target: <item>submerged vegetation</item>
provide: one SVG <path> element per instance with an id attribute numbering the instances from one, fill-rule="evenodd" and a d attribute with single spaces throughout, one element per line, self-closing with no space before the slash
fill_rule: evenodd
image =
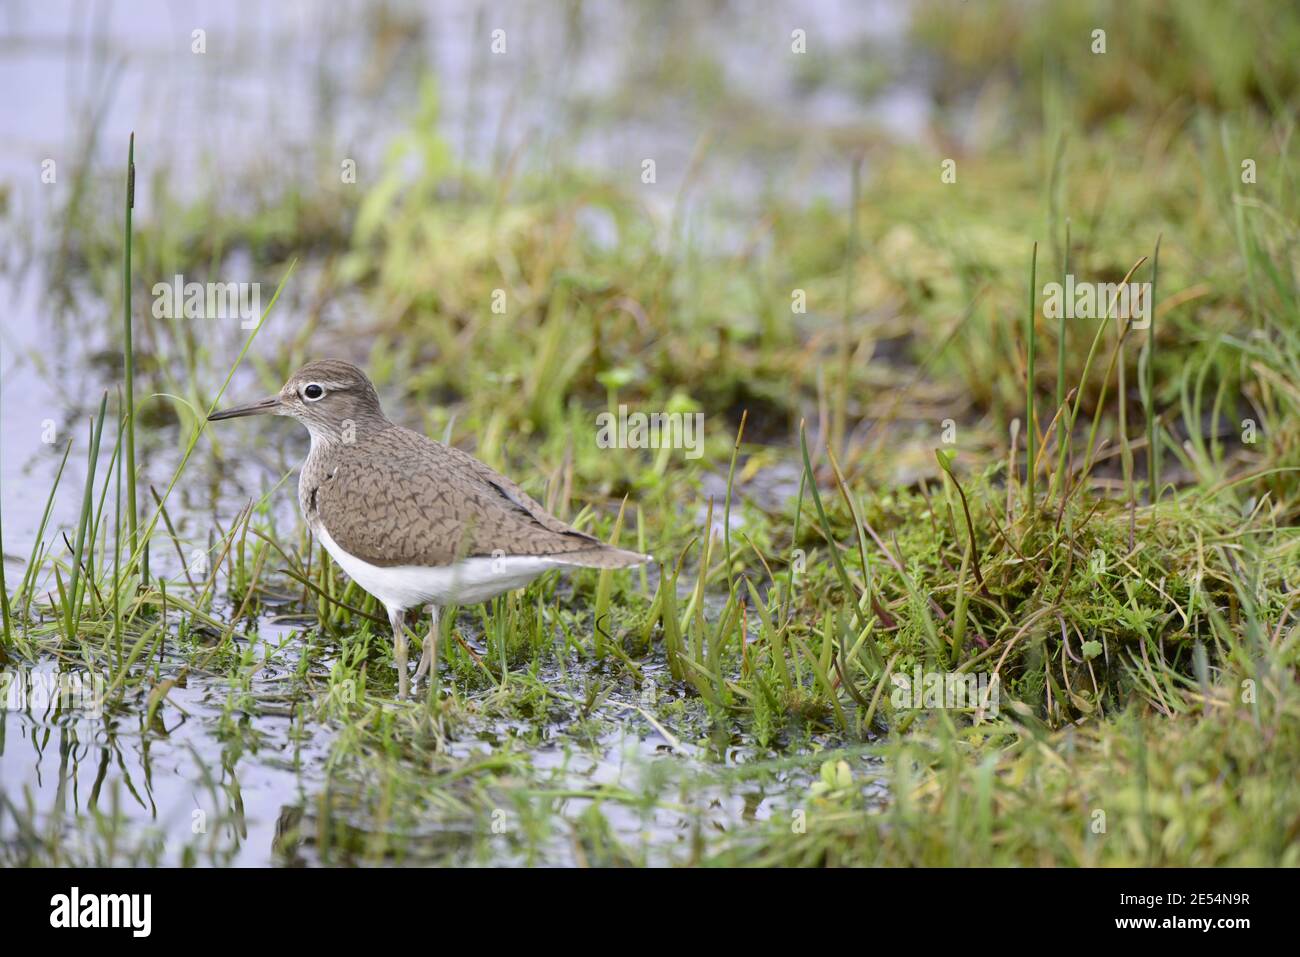
<path id="1" fill-rule="evenodd" d="M 1300 215 L 1290 150 L 1299 80 L 1283 51 L 1300 18 L 1277 9 L 1267 25 L 1218 21 L 1215 4 L 1078 4 L 1071 15 L 1002 2 L 986 9 L 923 3 L 912 18 L 910 48 L 933 58 L 939 144 L 849 143 L 838 169 L 850 207 L 780 193 L 705 204 L 728 230 L 687 214 L 694 175 L 746 145 L 700 146 L 678 189 L 513 156 L 484 168 L 453 158 L 432 81 L 365 188 L 263 190 L 238 207 L 155 183 L 154 214 L 121 239 L 120 210 L 77 208 L 71 260 L 102 302 L 122 302 L 122 265 L 134 279 L 134 336 L 114 340 L 136 377 L 134 434 L 124 387 L 96 398 L 89 429 L 60 453 L 85 457 L 84 486 L 69 487 L 61 465 L 48 494 L 82 501 L 74 528 L 40 525 L 35 547 L 6 582 L 4 668 L 90 670 L 106 676 L 103 719 L 52 722 L 69 753 L 100 736 L 131 741 L 194 776 L 175 808 L 160 808 L 123 769 L 123 788 L 71 814 L 0 783 L 0 863 L 227 863 L 242 859 L 250 814 L 274 818 L 274 840 L 255 863 L 1290 865 L 1300 864 L 1300 630 L 1297 619 L 1300 497 Z M 257 423 L 231 448 L 201 425 L 230 383 L 274 388 L 300 362 L 336 352 L 365 364 L 396 419 L 472 450 L 578 528 L 656 554 L 657 567 L 626 574 L 580 570 L 441 619 L 441 673 L 410 702 L 400 702 L 383 610 L 334 566 L 291 510 L 298 444 L 261 455 L 275 424 Z M 280 283 L 231 368 L 200 325 L 158 321 L 141 308 L 155 279 L 205 268 L 229 276 L 237 259 Z M 595 419 L 620 407 L 705 415 L 703 454 L 600 448 Z M 1043 287 L 1070 275 L 1100 283 L 1149 282 L 1150 321 L 1045 316 Z M 913 674 L 997 677 L 998 697 L 940 708 L 899 694 Z M 244 508 L 196 510 L 184 487 L 238 482 Z M 1169 36 L 1215 51 L 1212 70 L 1185 86 L 1193 60 Z M 1089 45 L 1093 23 L 1106 23 L 1116 63 L 1100 69 Z M 718 79 L 717 99 L 745 117 L 745 98 Z M 132 506 L 134 460 L 167 463 L 141 480 Z M 50 733 L 37 722 L 23 733 L 40 753 Z M 241 787 L 241 760 L 272 768 Z M 808 84 L 867 83 L 832 72 Z M 205 826 L 176 829 L 194 804 Z"/>

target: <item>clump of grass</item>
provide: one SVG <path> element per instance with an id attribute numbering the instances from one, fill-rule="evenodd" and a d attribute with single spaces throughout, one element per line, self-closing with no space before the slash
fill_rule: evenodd
<path id="1" fill-rule="evenodd" d="M 1233 622 L 1214 612 L 1205 643 L 1217 647 L 1221 666 L 1201 665 L 1194 676 L 1152 655 L 1132 653 L 1126 666 L 1158 699 L 1158 709 L 1131 700 L 1103 721 L 1087 721 L 1054 731 L 1043 725 L 1033 708 L 1017 702 L 994 723 L 969 728 L 942 710 L 930 711 L 904 735 L 893 735 L 877 749 L 894 770 L 892 803 L 875 808 L 854 788 L 809 809 L 812 840 L 790 840 L 775 826 L 766 838 L 726 844 L 714 850 L 713 862 L 733 864 L 1132 866 L 1296 866 L 1295 820 L 1300 804 L 1288 782 L 1300 719 L 1294 644 L 1282 627 L 1268 627 L 1249 588 L 1237 587 L 1232 602 L 1243 610 Z M 1222 595 L 1192 592 L 1206 608 L 1223 603 Z"/>

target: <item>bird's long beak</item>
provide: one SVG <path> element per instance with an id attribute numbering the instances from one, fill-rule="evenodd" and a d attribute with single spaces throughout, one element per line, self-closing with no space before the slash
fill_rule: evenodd
<path id="1" fill-rule="evenodd" d="M 273 395 L 251 403 L 215 412 L 208 416 L 208 421 L 214 421 L 232 418 L 275 413 L 280 405 L 280 399 L 278 395 Z"/>

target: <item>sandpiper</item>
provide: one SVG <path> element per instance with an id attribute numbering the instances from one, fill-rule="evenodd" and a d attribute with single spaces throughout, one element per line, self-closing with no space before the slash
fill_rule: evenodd
<path id="1" fill-rule="evenodd" d="M 308 428 L 312 445 L 300 472 L 299 504 L 311 530 L 345 572 L 385 606 L 394 635 L 400 698 L 408 695 L 407 652 L 404 618 L 407 609 L 432 605 L 432 622 L 416 674 L 416 682 L 434 665 L 440 606 L 479 603 L 526 584 L 549 569 L 562 566 L 624 568 L 650 561 L 650 556 L 610 546 L 554 517 L 518 486 L 466 452 L 392 423 L 383 413 L 376 390 L 361 369 L 342 360 L 318 360 L 301 367 L 275 396 L 210 414 L 209 421 L 261 414 L 291 415 Z"/>

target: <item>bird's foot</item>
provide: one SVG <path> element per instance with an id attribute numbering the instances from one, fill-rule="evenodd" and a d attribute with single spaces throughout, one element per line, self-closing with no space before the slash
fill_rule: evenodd
<path id="1" fill-rule="evenodd" d="M 422 680 L 430 671 L 433 659 L 433 644 L 434 640 L 432 634 L 424 639 L 422 655 L 418 665 L 415 677 L 416 684 Z"/>

